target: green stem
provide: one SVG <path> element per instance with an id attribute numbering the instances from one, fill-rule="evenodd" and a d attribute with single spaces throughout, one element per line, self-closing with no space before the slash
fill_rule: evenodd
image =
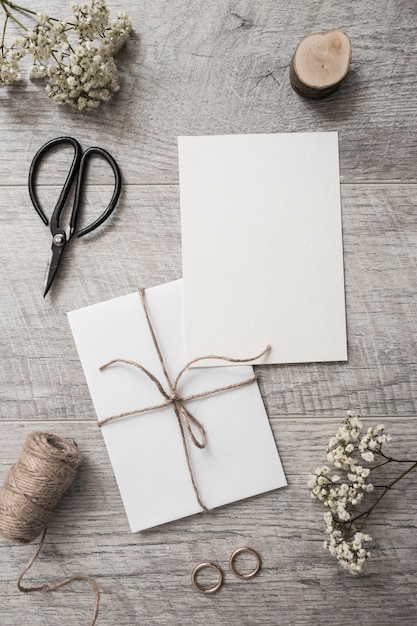
<path id="1" fill-rule="evenodd" d="M 0 0 L 0 3 L 6 15 L 6 19 L 10 19 L 16 23 L 19 27 L 25 31 L 29 30 L 26 26 L 17 19 L 15 15 L 11 13 L 7 7 L 13 8 L 17 8 L 11 3 L 7 1 L 9 0 Z M 29 10 L 27 12 L 34 13 L 33 11 Z"/>
<path id="2" fill-rule="evenodd" d="M 4 48 L 5 36 L 7 24 L 9 17 L 6 13 L 6 16 L 4 22 L 2 34 L 2 38 L 0 48 L 3 51 Z"/>
<path id="3" fill-rule="evenodd" d="M 16 4 L 7 0 L 1 0 L 1 3 L 3 6 L 6 5 L 13 9 L 26 13 L 28 13 L 32 15 L 37 15 L 37 12 L 33 10 L 27 8 Z"/>

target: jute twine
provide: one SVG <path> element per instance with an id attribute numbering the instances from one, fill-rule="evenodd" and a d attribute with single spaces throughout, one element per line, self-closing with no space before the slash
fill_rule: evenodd
<path id="1" fill-rule="evenodd" d="M 56 582 L 33 587 L 23 587 L 21 583 L 23 577 L 37 559 L 44 545 L 49 517 L 51 512 L 74 481 L 83 458 L 76 446 L 54 435 L 41 432 L 32 432 L 27 438 L 18 459 L 8 472 L 3 487 L 0 491 L 0 535 L 16 543 L 27 544 L 42 535 L 38 546 L 34 554 L 19 576 L 17 583 L 18 588 L 21 592 L 52 591 L 76 580 L 87 580 L 94 590 L 95 600 L 91 626 L 95 624 L 98 615 L 99 593 L 96 581 L 86 574 L 78 573 Z"/>
<path id="2" fill-rule="evenodd" d="M 145 291 L 142 287 L 139 291 L 140 300 L 150 334 L 168 388 L 168 392 L 157 377 L 139 363 L 129 360 L 117 358 L 102 365 L 99 369 L 103 371 L 110 366 L 120 363 L 136 367 L 154 382 L 164 400 L 158 404 L 129 411 L 107 417 L 98 421 L 99 428 L 110 422 L 126 417 L 160 409 L 172 405 L 177 419 L 189 474 L 194 492 L 198 503 L 203 510 L 209 513 L 210 509 L 203 503 L 193 471 L 186 437 L 199 449 L 205 448 L 207 443 L 206 432 L 203 425 L 188 409 L 185 404 L 190 401 L 226 391 L 230 391 L 251 384 L 257 380 L 256 374 L 247 379 L 221 387 L 186 396 L 181 395 L 178 389 L 181 377 L 195 363 L 207 360 L 220 360 L 230 363 L 242 364 L 253 361 L 263 356 L 272 349 L 269 344 L 258 354 L 245 359 L 212 354 L 194 358 L 185 364 L 173 381 L 169 375 L 165 363 L 148 311 L 145 298 Z M 199 439 L 193 434 L 192 425 L 198 432 Z"/>

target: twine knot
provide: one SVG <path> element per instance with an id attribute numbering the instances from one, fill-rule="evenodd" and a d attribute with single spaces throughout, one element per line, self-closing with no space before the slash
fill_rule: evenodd
<path id="1" fill-rule="evenodd" d="M 152 339 L 169 391 L 167 392 L 158 378 L 143 366 L 135 361 L 123 359 L 113 359 L 99 368 L 101 371 L 117 363 L 123 363 L 137 368 L 152 380 L 165 400 L 161 403 L 111 416 L 98 421 L 99 428 L 108 423 L 129 416 L 160 409 L 169 406 L 173 405 L 182 438 L 183 446 L 190 477 L 197 501 L 203 510 L 209 513 L 209 508 L 204 504 L 200 496 L 192 468 L 185 434 L 197 448 L 202 449 L 206 447 L 207 441 L 206 432 L 202 423 L 186 408 L 186 403 L 193 400 L 229 390 L 236 389 L 254 382 L 257 377 L 255 373 L 251 378 L 230 385 L 187 396 L 182 396 L 177 389 L 180 380 L 184 373 L 194 364 L 200 361 L 211 359 L 216 360 L 221 360 L 232 363 L 247 363 L 257 359 L 264 355 L 272 348 L 269 344 L 260 354 L 244 359 L 239 359 L 216 355 L 209 355 L 195 358 L 189 361 L 180 371 L 174 381 L 170 379 L 146 306 L 144 289 L 140 289 L 139 293 L 146 320 Z"/>

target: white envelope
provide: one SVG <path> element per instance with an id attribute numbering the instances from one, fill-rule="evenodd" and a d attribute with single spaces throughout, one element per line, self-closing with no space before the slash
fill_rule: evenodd
<path id="1" fill-rule="evenodd" d="M 272 351 L 262 359 L 262 363 L 291 363 L 347 360 L 347 352 L 338 145 L 337 132 L 183 137 L 178 139 L 183 263 L 186 356 L 215 353 L 220 349 L 229 353 L 247 351 L 247 355 L 256 354 L 259 345 L 271 343 Z"/>
<path id="2" fill-rule="evenodd" d="M 206 429 L 207 447 L 200 450 L 188 441 L 189 456 L 200 496 L 205 505 L 210 509 L 287 485 L 257 382 L 245 386 L 208 396 L 187 403 L 187 407 Z M 106 424 L 101 428 L 132 532 L 138 531 L 197 513 L 201 510 L 192 486 L 178 423 L 172 406 L 123 418 Z M 137 361 L 156 376 L 166 388 L 166 384 L 145 317 L 138 292 L 68 313 L 68 317 L 98 419 L 158 404 L 164 401 L 155 384 L 138 368 L 119 363 L 100 371 L 100 366 L 115 358 Z M 146 290 L 147 309 L 170 377 L 174 378 L 185 364 L 183 333 L 183 304 L 182 281 L 176 281 Z M 211 390 L 251 378 L 254 369 L 247 365 L 187 370 L 178 389 L 183 396 Z"/>

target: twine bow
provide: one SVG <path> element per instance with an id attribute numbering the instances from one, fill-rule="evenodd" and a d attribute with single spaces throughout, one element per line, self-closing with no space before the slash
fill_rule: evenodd
<path id="1" fill-rule="evenodd" d="M 208 359 L 214 359 L 226 361 L 232 363 L 243 363 L 252 361 L 264 355 L 272 348 L 268 345 L 260 354 L 246 359 L 239 359 L 215 355 L 209 355 L 195 358 L 186 363 L 174 380 L 170 379 L 147 309 L 145 299 L 145 289 L 139 289 L 140 298 L 154 346 L 165 378 L 167 382 L 169 391 L 166 390 L 156 376 L 138 362 L 124 359 L 114 359 L 106 363 L 99 368 L 102 371 L 113 364 L 122 363 L 138 368 L 154 382 L 165 401 L 158 404 L 114 415 L 98 421 L 99 428 L 108 423 L 129 416 L 160 409 L 172 405 L 175 413 L 181 434 L 188 470 L 197 501 L 203 510 L 209 511 L 200 496 L 193 472 L 186 439 L 186 433 L 193 444 L 200 449 L 205 448 L 207 441 L 206 432 L 202 423 L 184 406 L 187 402 L 210 395 L 238 388 L 253 383 L 257 378 L 256 373 L 250 378 L 236 383 L 191 395 L 183 396 L 178 392 L 178 385 L 181 378 L 191 365 L 200 361 Z M 198 438 L 193 431 L 192 425 L 198 432 Z"/>

